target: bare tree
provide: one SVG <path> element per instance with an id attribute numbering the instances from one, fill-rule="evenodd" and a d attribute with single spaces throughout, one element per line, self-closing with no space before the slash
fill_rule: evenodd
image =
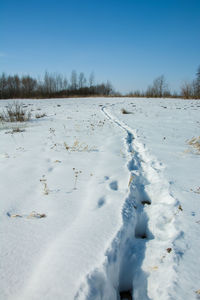
<path id="1" fill-rule="evenodd" d="M 146 92 L 146 96 L 149 97 L 159 97 L 168 96 L 170 93 L 168 89 L 168 85 L 164 76 L 165 75 L 162 75 L 158 77 L 153 81 L 153 85 L 148 87 L 148 88 Z"/>
<path id="2" fill-rule="evenodd" d="M 85 76 L 83 72 L 82 71 L 79 75 L 79 85 L 78 83 L 79 88 L 83 88 L 86 84 L 86 80 Z"/>
<path id="3" fill-rule="evenodd" d="M 71 74 L 71 88 L 72 90 L 76 90 L 78 85 L 77 82 L 77 74 L 75 70 L 73 70 Z"/>
<path id="4" fill-rule="evenodd" d="M 197 82 L 198 80 L 200 84 L 200 65 L 197 70 L 196 77 L 197 75 Z"/>
<path id="5" fill-rule="evenodd" d="M 90 87 L 94 86 L 95 78 L 94 72 L 91 72 L 90 76 L 89 77 L 89 87 Z"/>
<path id="6" fill-rule="evenodd" d="M 195 84 L 195 97 L 198 99 L 200 99 L 200 65 L 197 70 Z"/>
<path id="7" fill-rule="evenodd" d="M 113 91 L 113 89 L 112 85 L 110 81 L 107 81 L 106 84 L 105 89 L 106 87 L 105 91 L 106 89 L 106 95 L 110 95 Z"/>
<path id="8" fill-rule="evenodd" d="M 63 90 L 67 90 L 68 86 L 68 81 L 66 76 L 63 80 Z"/>
<path id="9" fill-rule="evenodd" d="M 188 99 L 192 98 L 193 92 L 193 84 L 186 81 L 182 84 L 181 89 L 181 96 L 186 99 Z"/>
<path id="10" fill-rule="evenodd" d="M 56 91 L 56 83 L 54 78 L 53 75 L 49 74 L 46 70 L 44 77 L 44 91 L 47 95 L 51 95 L 50 94 Z"/>
<path id="11" fill-rule="evenodd" d="M 6 98 L 7 83 L 7 79 L 5 73 L 2 73 L 1 77 L 0 78 L 0 97 L 1 99 Z"/>
<path id="12" fill-rule="evenodd" d="M 63 88 L 63 76 L 61 74 L 57 74 L 57 72 L 54 76 L 55 82 L 55 91 L 58 92 L 62 90 Z"/>
<path id="13" fill-rule="evenodd" d="M 7 79 L 8 96 L 9 97 L 11 98 L 20 97 L 20 86 L 21 84 L 20 79 L 18 75 L 13 75 L 15 76 L 8 76 Z"/>
<path id="14" fill-rule="evenodd" d="M 23 96 L 27 97 L 32 94 L 35 89 L 37 85 L 37 81 L 29 76 L 24 76 L 21 78 L 22 92 Z"/>
<path id="15" fill-rule="evenodd" d="M 153 85 L 154 90 L 156 95 L 159 97 L 163 97 L 165 93 L 166 93 L 168 89 L 168 85 L 164 76 L 165 75 L 162 75 L 158 77 L 154 80 Z"/>

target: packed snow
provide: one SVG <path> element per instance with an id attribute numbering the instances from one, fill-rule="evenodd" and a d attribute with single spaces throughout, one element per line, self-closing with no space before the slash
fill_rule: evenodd
<path id="1" fill-rule="evenodd" d="M 115 98 L 19 100 L 32 114 L 31 120 L 24 123 L 0 122 L 0 189 L 1 193 L 0 210 L 1 225 L 0 230 L 0 300 L 111 300 L 130 299 L 139 300 L 196 299 L 200 298 L 200 233 L 200 104 L 200 100 Z M 0 112 L 5 111 L 7 105 L 14 100 L 1 100 L 0 105 Z M 36 118 L 36 114 L 41 114 L 41 118 Z"/>

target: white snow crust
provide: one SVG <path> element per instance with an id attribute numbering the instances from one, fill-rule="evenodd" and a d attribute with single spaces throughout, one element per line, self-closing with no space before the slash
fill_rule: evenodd
<path id="1" fill-rule="evenodd" d="M 120 291 L 130 291 L 133 300 L 187 300 L 198 299 L 200 292 L 200 170 L 200 100 L 164 99 L 106 98 L 91 98 L 77 99 L 67 99 L 21 100 L 32 113 L 31 121 L 24 123 L 0 123 L 0 300 L 120 300 Z M 1 100 L 0 105 L 0 112 L 5 109 L 12 100 Z M 37 112 L 47 114 L 42 118 L 38 119 L 34 117 Z M 17 127 L 24 131 L 13 133 L 12 129 Z"/>

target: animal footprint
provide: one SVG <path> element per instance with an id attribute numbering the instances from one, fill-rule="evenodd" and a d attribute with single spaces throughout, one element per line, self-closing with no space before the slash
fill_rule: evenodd
<path id="1" fill-rule="evenodd" d="M 100 197 L 102 198 L 99 198 L 97 205 L 98 208 L 101 208 L 106 202 L 106 201 L 105 197 Z"/>
<path id="2" fill-rule="evenodd" d="M 118 189 L 118 182 L 116 181 L 112 181 L 109 185 L 112 190 L 117 191 Z"/>

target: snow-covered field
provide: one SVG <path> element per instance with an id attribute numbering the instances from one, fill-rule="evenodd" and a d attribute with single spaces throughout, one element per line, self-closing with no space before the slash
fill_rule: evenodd
<path id="1" fill-rule="evenodd" d="M 120 299 L 126 299 L 122 292 L 129 292 L 135 300 L 160 299 L 189 300 L 200 298 L 200 112 L 200 101 L 165 99 L 88 98 L 81 99 L 22 100 L 32 112 L 32 120 L 25 123 L 0 123 L 0 300 L 94 300 L 113 300 Z M 11 101 L 0 101 L 0 112 L 7 104 Z M 42 118 L 34 118 L 36 113 L 47 114 Z M 13 133 L 12 129 L 17 127 L 23 131 Z M 129 113 L 121 113 L 124 108 Z"/>

